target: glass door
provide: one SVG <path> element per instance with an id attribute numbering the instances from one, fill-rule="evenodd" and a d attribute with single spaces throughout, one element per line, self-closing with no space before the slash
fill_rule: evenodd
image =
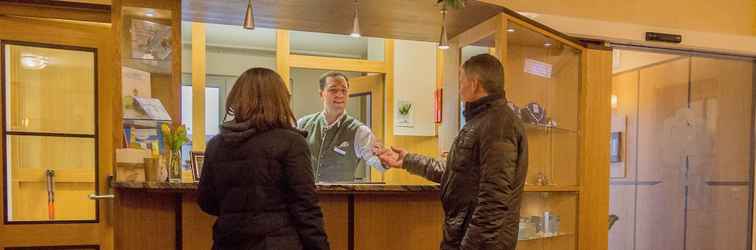
<path id="1" fill-rule="evenodd" d="M 3 136 L 4 162 L 6 179 L 5 188 L 6 205 L 5 210 L 5 223 L 77 221 L 97 222 L 97 202 L 88 198 L 88 194 L 97 193 L 97 165 L 96 92 L 95 49 L 63 47 L 29 43 L 3 42 L 5 78 L 3 82 L 4 117 Z"/>
<path id="2" fill-rule="evenodd" d="M 0 249 L 113 249 L 112 200 L 96 200 L 110 197 L 107 183 L 115 161 L 113 152 L 114 139 L 120 130 L 114 130 L 112 99 L 117 92 L 116 88 L 102 87 L 115 85 L 115 71 L 118 67 L 112 67 L 113 44 L 110 26 L 90 23 L 4 16 L 0 16 L 0 89 L 0 107 L 2 119 L 0 154 L 3 169 L 0 173 L 0 199 L 2 203 L 0 230 Z"/>
<path id="3" fill-rule="evenodd" d="M 695 139 L 695 143 L 688 143 L 686 149 L 687 162 L 686 249 L 690 250 L 719 249 L 750 249 L 751 228 L 752 162 L 753 78 L 754 61 L 692 57 L 690 61 L 691 72 L 689 109 L 692 114 L 690 135 Z"/>
<path id="4" fill-rule="evenodd" d="M 656 249 L 686 250 L 693 249 L 750 249 L 751 239 L 753 156 L 752 150 L 754 62 L 750 59 L 705 57 L 622 50 L 615 52 L 615 74 L 613 78 L 612 131 L 618 138 L 617 155 L 611 161 L 610 212 L 616 220 L 610 231 L 609 250 Z"/>

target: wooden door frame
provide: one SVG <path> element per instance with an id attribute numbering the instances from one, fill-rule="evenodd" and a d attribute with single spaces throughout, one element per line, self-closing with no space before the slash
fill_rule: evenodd
<path id="1" fill-rule="evenodd" d="M 97 73 L 96 102 L 98 109 L 96 116 L 97 144 L 96 148 L 98 159 L 96 163 L 98 167 L 96 177 L 99 181 L 97 188 L 100 192 L 107 192 L 109 188 L 106 177 L 112 175 L 112 168 L 114 160 L 114 148 L 118 143 L 112 135 L 116 133 L 120 133 L 120 129 L 115 129 L 112 123 L 111 100 L 120 92 L 113 88 L 108 86 L 114 82 L 115 69 L 110 64 L 115 57 L 113 45 L 110 41 L 112 36 L 110 24 L 74 22 L 70 21 L 4 16 L 0 16 L 0 40 L 29 42 L 61 46 L 69 46 L 96 49 L 96 69 Z M 109 210 L 112 206 L 110 202 L 98 205 L 98 223 L 81 223 L 75 222 L 57 223 L 53 224 L 47 223 L 26 224 L 22 225 L 12 224 L 0 224 L 0 248 L 13 247 L 48 246 L 89 246 L 98 245 L 100 249 L 112 249 L 113 239 L 112 221 Z M 4 194 L 0 193 L 0 199 L 5 199 Z M 0 178 L 5 178 L 4 174 L 0 174 Z M 4 215 L 0 215 L 4 221 L 6 220 Z"/>
<path id="2" fill-rule="evenodd" d="M 383 138 L 385 130 L 383 122 L 384 118 L 385 94 L 383 90 L 385 84 L 384 81 L 384 76 L 381 74 L 374 74 L 350 79 L 350 94 L 356 94 L 369 93 L 371 96 L 371 108 L 371 129 L 376 138 Z"/>

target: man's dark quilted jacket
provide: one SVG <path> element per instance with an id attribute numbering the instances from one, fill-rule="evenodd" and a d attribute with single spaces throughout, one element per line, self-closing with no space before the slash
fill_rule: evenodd
<path id="1" fill-rule="evenodd" d="M 408 154 L 404 160 L 404 167 L 412 173 L 423 176 L 435 182 L 442 183 L 442 200 L 445 216 L 441 249 L 487 250 L 489 249 L 514 250 L 516 245 L 519 220 L 519 211 L 528 162 L 527 141 L 523 125 L 506 104 L 506 100 L 498 95 L 491 95 L 465 105 L 465 115 L 466 123 L 453 143 L 450 153 L 446 162 L 415 154 Z"/>

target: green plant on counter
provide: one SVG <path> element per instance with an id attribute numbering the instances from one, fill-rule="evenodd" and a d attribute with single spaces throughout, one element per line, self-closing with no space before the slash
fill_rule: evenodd
<path id="1" fill-rule="evenodd" d="M 465 7 L 466 0 L 437 0 L 437 4 L 441 4 L 445 5 L 448 9 L 460 9 Z"/>
<path id="2" fill-rule="evenodd" d="M 408 115 L 412 107 L 412 104 L 406 103 L 408 104 L 404 104 L 399 108 L 399 112 L 400 114 L 405 116 Z"/>

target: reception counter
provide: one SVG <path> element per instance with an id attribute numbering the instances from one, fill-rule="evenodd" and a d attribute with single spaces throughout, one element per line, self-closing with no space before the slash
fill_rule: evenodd
<path id="1" fill-rule="evenodd" d="M 400 249 L 404 250 L 419 249 L 437 249 L 440 243 L 443 214 L 439 197 L 439 185 L 337 184 L 318 184 L 317 188 L 320 204 L 324 213 L 326 229 L 332 249 L 341 250 Z M 210 249 L 212 242 L 212 224 L 216 218 L 202 212 L 196 203 L 197 183 L 161 183 L 149 182 L 143 183 L 117 182 L 113 184 L 116 199 L 115 216 L 115 249 L 178 249 Z"/>

